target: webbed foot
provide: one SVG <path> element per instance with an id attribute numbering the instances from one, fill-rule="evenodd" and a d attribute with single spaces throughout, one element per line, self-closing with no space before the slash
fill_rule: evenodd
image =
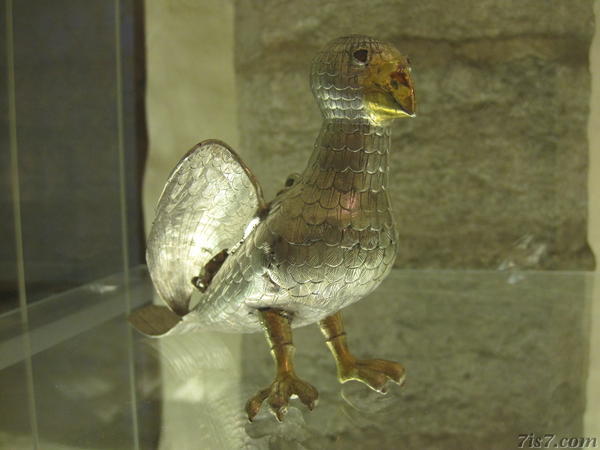
<path id="1" fill-rule="evenodd" d="M 338 379 L 343 383 L 352 380 L 360 381 L 376 391 L 382 393 L 386 393 L 387 389 L 386 384 L 390 381 L 400 385 L 404 384 L 405 378 L 405 369 L 401 364 L 391 361 L 378 359 L 364 360 L 360 360 L 353 358 L 339 360 L 338 371 Z"/>
<path id="2" fill-rule="evenodd" d="M 251 422 L 258 413 L 265 399 L 270 407 L 271 411 L 280 423 L 287 412 L 289 400 L 292 396 L 297 396 L 303 404 L 307 406 L 309 410 L 313 410 L 319 395 L 317 390 L 310 384 L 300 379 L 293 373 L 279 373 L 271 385 L 265 389 L 261 390 L 246 403 L 246 411 Z"/>

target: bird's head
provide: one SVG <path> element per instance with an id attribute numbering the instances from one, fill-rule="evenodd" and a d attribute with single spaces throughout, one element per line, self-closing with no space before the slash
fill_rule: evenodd
<path id="1" fill-rule="evenodd" d="M 324 47 L 313 60 L 311 71 L 311 88 L 324 117 L 328 119 L 366 119 L 375 124 L 382 125 L 396 118 L 405 117 L 415 117 L 415 96 L 409 60 L 392 45 L 367 36 L 352 35 L 333 40 Z"/>

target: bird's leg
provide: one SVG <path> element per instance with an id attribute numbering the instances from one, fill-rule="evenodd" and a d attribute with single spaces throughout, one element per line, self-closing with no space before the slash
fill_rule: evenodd
<path id="1" fill-rule="evenodd" d="M 281 421 L 287 411 L 287 407 L 290 397 L 296 395 L 312 411 L 318 396 L 318 392 L 313 386 L 297 377 L 294 370 L 293 357 L 295 350 L 292 340 L 291 320 L 283 311 L 272 309 L 266 309 L 259 312 L 261 322 L 266 333 L 267 340 L 271 348 L 271 352 L 276 364 L 276 374 L 275 379 L 269 387 L 260 391 L 246 403 L 246 411 L 251 422 L 259 411 L 263 403 L 266 399 L 277 419 Z"/>
<path id="2" fill-rule="evenodd" d="M 322 320 L 319 324 L 322 332 L 326 338 L 326 343 L 335 359 L 337 367 L 338 379 L 342 383 L 352 380 L 360 381 L 376 391 L 382 393 L 386 393 L 386 382 L 392 381 L 398 384 L 403 384 L 405 377 L 405 369 L 398 363 L 390 361 L 377 359 L 365 360 L 360 360 L 353 356 L 350 352 L 347 345 L 347 338 L 344 329 L 341 314 L 339 312 Z"/>

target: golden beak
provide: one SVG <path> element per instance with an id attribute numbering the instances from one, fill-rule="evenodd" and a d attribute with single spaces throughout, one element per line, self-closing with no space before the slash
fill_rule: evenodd
<path id="1" fill-rule="evenodd" d="M 416 108 L 414 88 L 408 64 L 403 57 L 372 61 L 362 81 L 365 94 L 365 103 L 374 121 L 381 122 L 401 117 L 414 117 Z"/>
<path id="2" fill-rule="evenodd" d="M 414 86 L 410 74 L 410 70 L 402 65 L 398 64 L 396 71 L 392 72 L 390 76 L 391 80 L 391 93 L 394 98 L 400 106 L 400 107 L 407 116 L 414 117 L 416 109 Z"/>

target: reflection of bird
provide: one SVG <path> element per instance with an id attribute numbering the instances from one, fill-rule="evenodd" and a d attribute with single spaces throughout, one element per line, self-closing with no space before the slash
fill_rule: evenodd
<path id="1" fill-rule="evenodd" d="M 408 61 L 393 46 L 365 36 L 348 36 L 331 41 L 315 58 L 311 72 L 311 86 L 325 120 L 304 173 L 289 177 L 285 187 L 272 202 L 265 205 L 260 188 L 251 172 L 230 148 L 218 141 L 205 141 L 186 154 L 170 176 L 157 207 L 156 218 L 149 236 L 147 258 L 151 276 L 158 291 L 174 313 L 163 307 L 149 307 L 136 312 L 130 320 L 142 331 L 153 336 L 183 332 L 198 328 L 245 332 L 265 330 L 277 367 L 277 376 L 272 385 L 261 391 L 247 403 L 250 420 L 256 415 L 263 401 L 267 400 L 279 420 L 283 417 L 290 395 L 296 395 L 311 409 L 318 394 L 312 386 L 296 377 L 293 369 L 291 327 L 318 322 L 336 359 L 340 381 L 356 379 L 383 393 L 387 380 L 401 383 L 405 371 L 399 364 L 382 360 L 358 360 L 349 353 L 339 310 L 363 297 L 376 288 L 392 267 L 396 252 L 396 235 L 386 187 L 391 120 L 395 118 L 415 115 L 414 91 Z"/>

